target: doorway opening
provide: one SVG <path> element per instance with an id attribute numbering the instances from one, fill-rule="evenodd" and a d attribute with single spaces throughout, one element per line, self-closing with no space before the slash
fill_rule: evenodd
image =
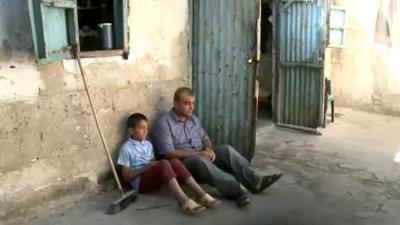
<path id="1" fill-rule="evenodd" d="M 273 59 L 272 55 L 273 43 L 273 1 L 271 0 L 263 0 L 261 7 L 261 37 L 260 52 L 261 50 L 260 58 L 258 76 L 259 80 L 258 109 L 258 118 L 257 127 L 258 127 L 274 123 L 273 122 L 273 108 L 272 104 L 273 90 Z"/>

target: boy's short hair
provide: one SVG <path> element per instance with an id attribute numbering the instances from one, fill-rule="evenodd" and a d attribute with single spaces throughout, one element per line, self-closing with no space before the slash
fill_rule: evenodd
<path id="1" fill-rule="evenodd" d="M 175 101 L 179 102 L 181 98 L 181 97 L 183 94 L 187 94 L 191 96 L 194 96 L 194 94 L 192 90 L 190 88 L 186 87 L 181 87 L 177 89 L 174 94 L 174 101 Z"/>
<path id="2" fill-rule="evenodd" d="M 148 122 L 148 120 L 146 116 L 140 113 L 135 113 L 131 115 L 128 118 L 127 123 L 127 127 L 130 128 L 135 128 L 141 121 L 145 121 Z"/>

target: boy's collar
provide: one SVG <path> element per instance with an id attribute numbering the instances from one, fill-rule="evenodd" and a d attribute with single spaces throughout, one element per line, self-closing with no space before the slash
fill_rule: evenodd
<path id="1" fill-rule="evenodd" d="M 143 145 L 145 142 L 145 140 L 141 141 L 136 140 L 130 136 L 129 135 L 129 139 L 133 144 L 138 145 Z"/>

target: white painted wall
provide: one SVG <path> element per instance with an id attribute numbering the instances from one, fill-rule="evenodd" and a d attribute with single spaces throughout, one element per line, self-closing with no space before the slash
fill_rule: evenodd
<path id="1" fill-rule="evenodd" d="M 327 63 L 330 64 L 327 68 L 327 75 L 332 78 L 333 82 L 334 92 L 337 105 L 352 107 L 392 114 L 400 115 L 400 68 L 398 59 L 400 55 L 400 1 L 397 1 L 397 12 L 394 19 L 395 23 L 391 30 L 392 42 L 391 47 L 376 43 L 375 38 L 376 20 L 380 2 L 379 0 L 335 0 L 335 5 L 345 8 L 347 13 L 347 20 L 345 42 L 344 48 L 331 48 L 327 50 Z"/>

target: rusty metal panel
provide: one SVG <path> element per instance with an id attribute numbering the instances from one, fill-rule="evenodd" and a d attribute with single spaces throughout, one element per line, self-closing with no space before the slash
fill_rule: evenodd
<path id="1" fill-rule="evenodd" d="M 197 97 L 196 112 L 210 136 L 215 144 L 229 144 L 233 146 L 243 155 L 249 159 L 254 156 L 255 129 L 253 121 L 255 110 L 255 102 L 254 93 L 256 68 L 253 63 L 257 45 L 256 39 L 257 19 L 259 7 L 257 0 L 193 0 L 193 35 L 192 39 L 193 47 L 193 87 Z"/>
<path id="2" fill-rule="evenodd" d="M 325 26 L 324 5 L 324 1 L 280 0 L 277 6 L 278 44 L 279 91 L 278 104 L 278 123 L 283 124 L 288 124 L 301 127 L 316 128 L 321 125 L 322 120 L 323 90 L 324 41 Z"/>

